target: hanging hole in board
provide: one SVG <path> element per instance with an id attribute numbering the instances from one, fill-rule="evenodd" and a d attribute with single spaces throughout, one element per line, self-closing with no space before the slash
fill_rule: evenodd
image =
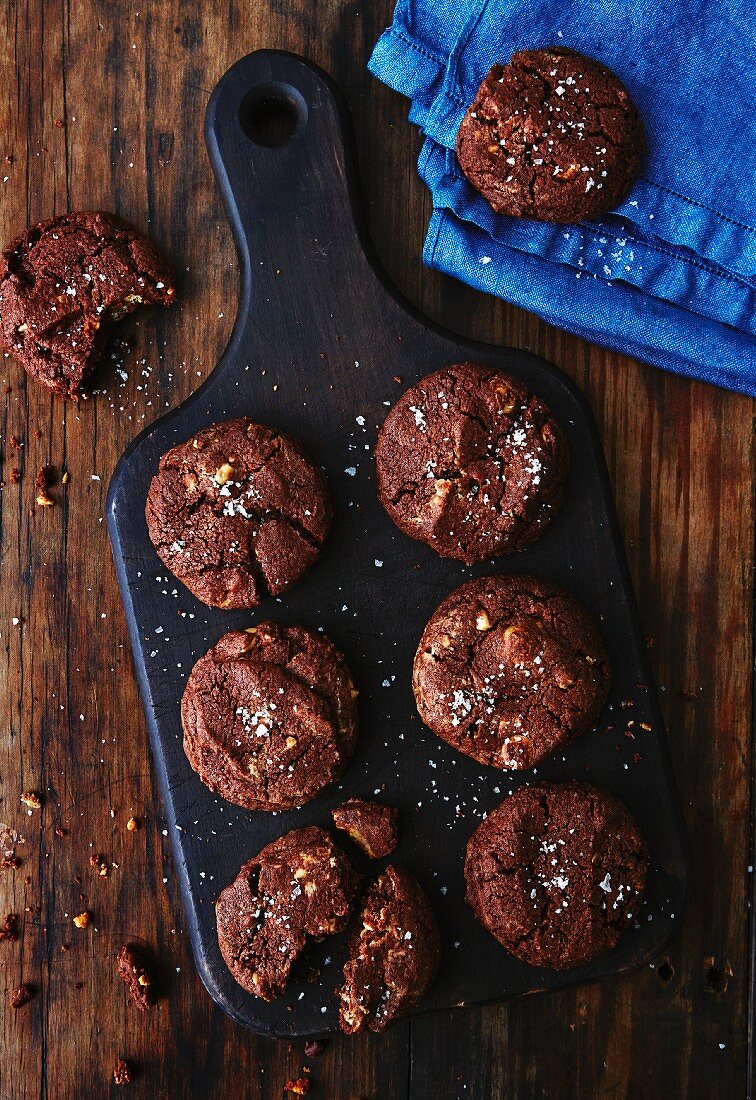
<path id="1" fill-rule="evenodd" d="M 239 120 L 244 133 L 257 145 L 268 148 L 280 147 L 287 144 L 303 127 L 307 119 L 307 106 L 301 94 L 292 86 L 282 83 L 270 83 L 254 87 L 244 98 L 239 109 Z"/>

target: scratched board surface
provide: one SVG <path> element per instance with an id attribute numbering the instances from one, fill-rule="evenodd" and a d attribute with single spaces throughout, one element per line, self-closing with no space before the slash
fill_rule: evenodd
<path id="1" fill-rule="evenodd" d="M 218 949 L 212 903 L 243 862 L 284 831 L 309 824 L 330 825 L 330 810 L 350 796 L 377 796 L 401 809 L 401 841 L 392 859 L 413 870 L 431 897 L 443 934 L 443 957 L 439 975 L 421 1008 L 425 1011 L 488 1001 L 595 978 L 637 966 L 659 952 L 680 916 L 686 889 L 685 843 L 661 718 L 649 674 L 606 470 L 591 412 L 577 389 L 559 370 L 523 351 L 472 344 L 439 330 L 398 300 L 375 264 L 360 216 L 348 121 L 338 93 L 323 74 L 293 55 L 264 51 L 243 59 L 224 76 L 211 99 L 205 124 L 210 157 L 234 230 L 243 270 L 237 320 L 229 346 L 210 378 L 184 405 L 150 427 L 127 451 L 113 476 L 108 499 L 108 523 L 197 965 L 210 994 L 232 1017 L 259 1031 L 281 1036 L 315 1036 L 338 1025 L 335 997 L 349 932 L 315 945 L 284 996 L 268 1005 L 244 992 L 231 978 Z M 411 690 L 412 659 L 426 620 L 445 595 L 471 576 L 504 571 L 542 573 L 568 588 L 597 616 L 612 663 L 613 687 L 598 726 L 534 772 L 519 774 L 487 769 L 441 743 L 418 721 Z M 563 511 L 537 543 L 524 552 L 470 569 L 400 535 L 376 497 L 373 448 L 387 409 L 410 384 L 446 363 L 473 360 L 512 372 L 545 399 L 568 433 L 572 462 Z M 485 814 L 514 789 L 536 778 L 585 778 L 618 794 L 635 814 L 652 850 L 647 895 L 638 919 L 613 952 L 578 970 L 557 974 L 516 961 L 476 924 L 464 899 L 463 860 L 467 839 Z M 149 540 L 143 513 L 148 486 L 163 452 L 211 423 L 243 414 L 291 433 L 325 469 L 334 500 L 335 522 L 320 561 L 292 590 L 248 613 L 207 609 L 164 569 Z M 224 633 L 267 619 L 322 629 L 344 653 L 360 690 L 360 736 L 355 755 L 341 781 L 299 810 L 272 815 L 242 810 L 209 792 L 192 770 L 183 753 L 179 705 L 192 664 Z M 375 873 L 384 863 L 369 864 L 346 839 L 343 843 L 363 873 Z"/>

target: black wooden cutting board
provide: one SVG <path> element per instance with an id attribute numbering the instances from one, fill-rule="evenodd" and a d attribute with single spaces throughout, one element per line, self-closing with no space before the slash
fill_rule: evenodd
<path id="1" fill-rule="evenodd" d="M 234 230 L 242 273 L 237 321 L 229 346 L 212 375 L 186 402 L 140 435 L 118 465 L 109 490 L 108 523 L 197 966 L 210 994 L 232 1017 L 257 1030 L 280 1036 L 314 1036 L 336 1027 L 335 989 L 348 937 L 342 935 L 315 947 L 307 960 L 320 976 L 298 977 L 280 1000 L 266 1005 L 237 987 L 219 956 L 212 902 L 245 860 L 282 832 L 313 823 L 330 826 L 330 809 L 351 795 L 378 796 L 401 809 L 402 839 L 394 860 L 408 866 L 422 882 L 439 917 L 444 947 L 442 967 L 422 1009 L 446 1009 L 591 979 L 638 966 L 658 952 L 681 915 L 686 885 L 685 842 L 662 722 L 648 666 L 605 464 L 591 411 L 575 385 L 555 367 L 523 351 L 475 344 L 440 330 L 400 300 L 376 264 L 360 216 L 349 120 L 339 93 L 323 73 L 296 56 L 262 50 L 243 59 L 222 78 L 209 103 L 205 126 L 210 158 Z M 476 924 L 464 900 L 463 862 L 466 842 L 485 812 L 534 775 L 487 770 L 438 741 L 417 718 L 410 684 L 412 657 L 426 621 L 443 597 L 470 576 L 504 571 L 540 573 L 563 584 L 589 607 L 600 622 L 614 671 L 610 699 L 597 728 L 537 770 L 538 778 L 586 778 L 620 795 L 637 818 L 652 850 L 647 895 L 637 926 L 627 932 L 615 951 L 576 971 L 557 974 L 518 962 Z M 428 372 L 465 359 L 499 367 L 521 378 L 546 400 L 566 430 L 573 455 L 563 511 L 543 537 L 527 551 L 471 570 L 398 533 L 377 501 L 372 453 L 379 425 L 402 391 Z M 190 667 L 222 634 L 268 618 L 323 629 L 345 654 L 361 692 L 361 733 L 356 754 L 341 782 L 300 810 L 272 815 L 241 810 L 209 792 L 188 765 L 182 749 L 179 703 Z M 207 609 L 165 570 L 148 538 L 143 509 L 148 486 L 164 451 L 215 421 L 247 415 L 293 434 L 326 470 L 335 505 L 335 523 L 321 560 L 294 589 L 251 613 Z M 344 839 L 361 870 L 372 869 Z"/>

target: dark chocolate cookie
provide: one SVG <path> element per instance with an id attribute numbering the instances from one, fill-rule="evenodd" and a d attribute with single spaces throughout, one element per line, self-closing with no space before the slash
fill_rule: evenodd
<path id="1" fill-rule="evenodd" d="M 441 556 L 456 558 L 469 564 L 526 547 L 536 539 L 561 505 L 562 491 L 569 464 L 568 448 L 561 429 L 544 404 L 519 381 L 488 367 L 458 363 L 431 374 L 407 391 L 390 411 L 378 437 L 376 460 L 380 501 L 402 532 L 433 547 Z"/>
<path id="2" fill-rule="evenodd" d="M 619 204 L 638 175 L 645 147 L 643 128 L 632 99 L 616 75 L 600 63 L 568 49 L 556 47 L 515 53 L 507 66 L 495 65 L 484 79 L 460 126 L 457 139 L 457 156 L 464 175 L 498 213 L 552 222 L 573 223 L 605 213 Z"/>
<path id="3" fill-rule="evenodd" d="M 460 586 L 444 600 L 427 624 L 414 660 L 413 685 L 418 710 L 424 722 L 443 740 L 482 763 L 504 769 L 527 769 L 594 724 L 608 693 L 610 673 L 607 655 L 594 621 L 574 597 L 550 581 L 523 575 L 478 578 Z"/>
<path id="4" fill-rule="evenodd" d="M 338 992 L 340 1003 L 340 1027 L 348 1034 L 364 1031 L 382 1032 L 398 1017 L 404 1014 L 421 1000 L 435 975 L 440 957 L 440 934 L 429 900 L 413 876 L 401 868 L 389 866 L 369 888 L 363 903 L 359 926 L 351 942 L 349 956 L 344 968 L 344 984 Z"/>
<path id="5" fill-rule="evenodd" d="M 105 346 L 112 323 L 144 304 L 168 305 L 174 300 L 175 292 L 169 272 L 151 242 L 128 223 L 106 212 L 79 212 L 53 218 L 28 229 L 5 248 L 0 261 L 0 337 L 4 349 L 23 364 L 28 373 L 57 393 L 72 397 L 79 395 L 83 381 L 93 370 Z"/>
<path id="6" fill-rule="evenodd" d="M 188 679 L 181 705 L 184 746 L 190 764 L 209 788 L 230 801 L 251 809 L 274 811 L 302 806 L 341 774 L 353 752 L 357 733 L 357 692 L 343 657 L 326 637 L 299 627 L 265 623 L 248 630 L 229 632 L 196 663 Z"/>
<path id="7" fill-rule="evenodd" d="M 216 914 L 220 951 L 234 978 L 246 990 L 268 1002 L 284 992 L 294 964 L 310 941 L 317 941 L 344 928 L 351 912 L 360 880 L 344 853 L 334 845 L 328 834 L 317 826 L 288 832 L 261 850 L 258 855 L 243 865 L 234 881 L 222 891 L 216 903 Z"/>
<path id="8" fill-rule="evenodd" d="M 336 828 L 346 832 L 363 850 L 370 858 L 377 859 L 384 858 L 393 852 L 398 842 L 398 831 L 397 827 L 398 811 L 392 806 L 351 797 L 346 803 L 332 811 L 332 817 Z"/>
<path id="9" fill-rule="evenodd" d="M 332 511 L 324 474 L 313 465 L 294 440 L 283 433 L 244 418 L 212 425 L 165 454 L 150 487 L 145 511 L 150 536 L 165 566 L 207 605 L 229 608 L 254 607 L 268 595 L 277 596 L 294 584 L 317 559 L 329 529 Z"/>
<path id="10" fill-rule="evenodd" d="M 465 865 L 467 899 L 480 923 L 518 959 L 557 970 L 578 966 L 615 946 L 622 932 L 638 914 L 644 890 L 648 860 L 646 845 L 629 811 L 616 797 L 582 782 L 545 784 L 521 788 L 488 815 L 469 840 Z"/>

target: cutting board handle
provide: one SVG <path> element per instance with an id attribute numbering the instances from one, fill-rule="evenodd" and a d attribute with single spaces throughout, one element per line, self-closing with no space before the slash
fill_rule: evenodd
<path id="1" fill-rule="evenodd" d="M 210 159 L 233 229 L 242 265 L 241 317 L 249 295 L 251 271 L 265 279 L 269 268 L 298 262 L 298 280 L 316 278 L 324 260 L 347 262 L 352 275 L 355 263 L 368 268 L 363 250 L 367 240 L 359 204 L 355 203 L 357 176 L 350 115 L 339 91 L 323 71 L 298 56 L 280 51 L 260 50 L 241 59 L 221 78 L 209 101 L 204 124 Z"/>

